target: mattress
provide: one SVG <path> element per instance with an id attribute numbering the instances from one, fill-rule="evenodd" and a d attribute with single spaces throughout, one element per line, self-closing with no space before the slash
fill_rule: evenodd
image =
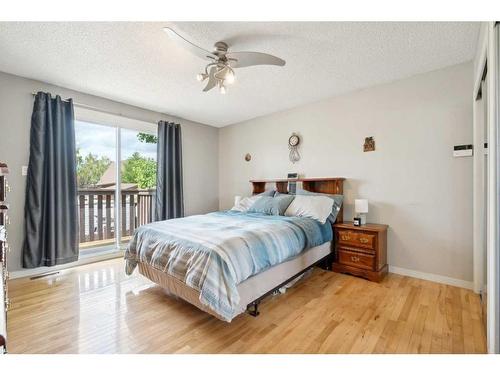
<path id="1" fill-rule="evenodd" d="M 232 318 L 246 311 L 247 305 L 278 286 L 306 268 L 316 263 L 331 252 L 332 242 L 329 241 L 319 246 L 316 246 L 304 251 L 296 257 L 274 266 L 260 273 L 249 278 L 238 285 L 237 289 L 240 296 L 240 301 L 236 309 Z M 174 277 L 156 269 L 146 263 L 139 262 L 138 267 L 139 273 L 162 287 L 170 294 L 179 297 L 200 309 L 222 320 L 227 320 L 222 317 L 215 311 L 208 306 L 200 303 L 200 292 Z"/>

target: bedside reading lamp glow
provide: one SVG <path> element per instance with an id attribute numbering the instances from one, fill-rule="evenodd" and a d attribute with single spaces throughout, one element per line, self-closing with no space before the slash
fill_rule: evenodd
<path id="1" fill-rule="evenodd" d="M 364 199 L 355 199 L 355 209 L 356 217 L 359 217 L 361 220 L 361 225 L 365 225 L 366 223 L 366 215 L 368 212 L 368 200 Z"/>

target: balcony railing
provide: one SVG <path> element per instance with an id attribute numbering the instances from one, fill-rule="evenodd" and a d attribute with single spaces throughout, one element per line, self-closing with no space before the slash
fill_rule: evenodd
<path id="1" fill-rule="evenodd" d="M 113 190 L 93 189 L 79 189 L 78 194 L 79 218 L 80 227 L 79 232 L 79 241 L 82 248 L 114 243 L 115 237 L 115 193 Z M 153 218 L 153 205 L 155 190 L 121 190 L 121 208 L 120 212 L 121 218 L 121 240 L 125 240 L 131 236 L 136 228 L 142 225 L 152 222 Z"/>

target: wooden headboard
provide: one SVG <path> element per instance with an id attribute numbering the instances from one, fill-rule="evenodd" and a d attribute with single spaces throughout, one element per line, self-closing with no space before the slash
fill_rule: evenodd
<path id="1" fill-rule="evenodd" d="M 253 186 L 253 194 L 258 194 L 264 192 L 267 184 L 275 184 L 275 188 L 279 193 L 288 194 L 288 182 L 302 182 L 302 189 L 312 192 L 328 194 L 343 194 L 343 183 L 346 178 L 336 177 L 332 177 L 330 178 L 309 178 L 287 179 L 277 179 L 255 180 L 250 180 Z M 336 219 L 336 223 L 343 222 L 343 206 L 342 206 Z"/>

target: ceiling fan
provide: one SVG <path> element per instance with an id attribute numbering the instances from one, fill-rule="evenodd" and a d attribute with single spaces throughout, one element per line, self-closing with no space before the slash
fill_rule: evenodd
<path id="1" fill-rule="evenodd" d="M 201 82 L 207 81 L 204 92 L 208 91 L 217 86 L 222 94 L 226 93 L 227 89 L 226 85 L 234 83 L 235 75 L 234 69 L 258 65 L 269 65 L 284 66 L 286 62 L 282 59 L 269 54 L 257 52 L 228 52 L 229 47 L 227 43 L 221 41 L 215 42 L 213 52 L 210 52 L 192 43 L 180 35 L 169 27 L 165 27 L 164 30 L 175 43 L 201 59 L 211 61 L 206 66 L 204 72 L 197 75 L 197 80 Z"/>

